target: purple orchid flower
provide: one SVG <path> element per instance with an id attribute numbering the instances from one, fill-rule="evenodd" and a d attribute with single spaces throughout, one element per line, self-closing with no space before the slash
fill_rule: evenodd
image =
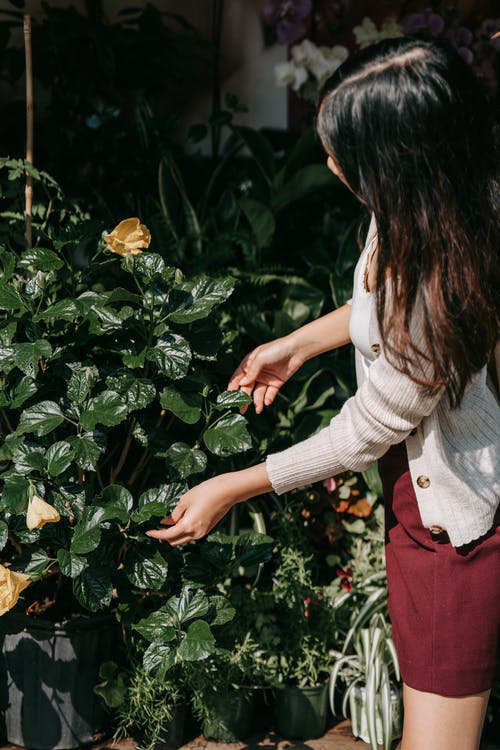
<path id="1" fill-rule="evenodd" d="M 279 44 L 292 44 L 300 39 L 305 35 L 306 29 L 305 20 L 310 14 L 312 10 L 312 0 L 266 0 L 264 11 L 264 18 L 266 23 L 275 29 L 276 37 Z"/>

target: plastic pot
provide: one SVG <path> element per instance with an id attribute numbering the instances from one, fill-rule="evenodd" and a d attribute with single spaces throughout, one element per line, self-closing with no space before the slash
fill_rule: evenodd
<path id="1" fill-rule="evenodd" d="M 352 727 L 352 732 L 354 736 L 359 738 L 366 743 L 370 743 L 368 728 L 368 722 L 366 706 L 366 692 L 364 686 L 357 685 L 352 691 L 349 696 L 349 709 Z M 391 686 L 392 734 L 393 739 L 401 738 L 402 730 L 402 719 L 403 719 L 401 691 Z M 384 744 L 382 719 L 380 710 L 376 710 L 376 720 L 375 724 L 378 744 Z"/>
<path id="2" fill-rule="evenodd" d="M 278 734 L 287 739 L 313 739 L 321 736 L 325 733 L 328 714 L 328 681 L 318 686 L 301 687 L 286 685 L 276 691 L 276 721 Z"/>
<path id="3" fill-rule="evenodd" d="M 186 720 L 188 712 L 188 705 L 185 703 L 179 703 L 172 706 L 172 718 L 164 724 L 159 741 L 155 744 L 155 750 L 176 750 L 185 743 L 186 729 Z"/>
<path id="4" fill-rule="evenodd" d="M 216 696 L 210 707 L 210 715 L 202 724 L 203 735 L 208 739 L 212 739 L 218 742 L 234 742 L 248 736 L 254 728 L 255 701 L 255 692 L 253 688 L 239 687 L 231 694 Z"/>
<path id="5" fill-rule="evenodd" d="M 35 750 L 72 750 L 92 741 L 106 727 L 106 714 L 98 696 L 92 690 L 99 680 L 98 671 L 101 663 L 113 657 L 118 642 L 116 621 L 113 615 L 77 619 L 61 624 L 12 614 L 1 625 L 10 631 L 0 634 L 2 649 L 0 660 L 0 715 L 5 737 L 8 742 Z"/>

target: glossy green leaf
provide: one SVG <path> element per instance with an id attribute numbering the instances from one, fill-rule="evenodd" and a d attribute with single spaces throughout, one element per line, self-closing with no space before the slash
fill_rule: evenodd
<path id="1" fill-rule="evenodd" d="M 0 521 L 0 551 L 4 548 L 8 540 L 8 526 L 4 521 Z"/>
<path id="2" fill-rule="evenodd" d="M 251 448 L 251 440 L 247 428 L 247 424 L 245 418 L 239 414 L 231 414 L 221 419 L 206 430 L 203 436 L 203 440 L 207 448 L 213 453 L 222 457 L 242 452 Z"/>
<path id="3" fill-rule="evenodd" d="M 209 622 L 212 626 L 225 624 L 233 620 L 236 610 L 225 596 L 217 595 L 209 597 L 210 607 L 211 607 L 210 614 L 212 614 L 213 619 Z"/>
<path id="4" fill-rule="evenodd" d="M 58 404 L 52 401 L 47 400 L 34 405 L 25 410 L 21 415 L 17 430 L 17 434 L 32 433 L 41 436 L 48 434 L 58 427 L 64 421 L 64 417 Z"/>
<path id="5" fill-rule="evenodd" d="M 133 626 L 133 629 L 140 633 L 145 639 L 151 642 L 168 643 L 172 641 L 175 637 L 177 632 L 175 627 L 173 627 L 171 618 L 169 614 L 161 610 L 157 610 L 141 620 Z"/>
<path id="6" fill-rule="evenodd" d="M 37 375 L 40 365 L 41 358 L 49 358 L 52 353 L 52 347 L 48 341 L 42 339 L 31 343 L 24 343 L 14 344 L 14 361 L 18 368 L 28 376 L 33 378 Z"/>
<path id="7" fill-rule="evenodd" d="M 72 554 L 67 550 L 62 548 L 57 551 L 57 557 L 60 569 L 63 575 L 70 578 L 74 578 L 81 574 L 85 568 L 86 564 L 86 558 Z"/>
<path id="8" fill-rule="evenodd" d="M 78 466 L 84 470 L 95 470 L 98 461 L 102 453 L 106 448 L 107 443 L 106 436 L 102 431 L 94 430 L 78 436 L 69 437 L 67 441 L 71 444 L 75 451 L 74 459 Z"/>
<path id="9" fill-rule="evenodd" d="M 64 262 L 54 251 L 47 248 L 33 248 L 24 252 L 21 258 L 19 265 L 25 268 L 32 266 L 37 269 L 44 271 L 59 270 L 64 266 Z"/>
<path id="10" fill-rule="evenodd" d="M 114 391 L 109 390 L 105 390 L 97 396 L 89 401 L 87 407 L 81 416 L 80 421 L 85 430 L 92 431 L 97 424 L 102 424 L 106 426 L 114 426 L 119 424 L 126 418 L 128 410 L 126 404 L 121 396 Z"/>
<path id="11" fill-rule="evenodd" d="M 192 662 L 207 659 L 216 649 L 214 637 L 207 622 L 201 620 L 197 620 L 189 625 L 187 633 L 180 645 L 178 649 L 178 655 L 181 660 Z"/>
<path id="12" fill-rule="evenodd" d="M 18 290 L 11 285 L 3 281 L 0 281 L 0 309 L 5 310 L 26 310 L 27 306 Z"/>
<path id="13" fill-rule="evenodd" d="M 152 554 L 151 549 L 136 549 L 129 552 L 126 558 L 125 567 L 125 572 L 128 578 L 133 585 L 140 589 L 146 589 L 159 590 L 164 584 L 166 580 L 168 571 L 168 564 L 158 550 Z"/>
<path id="14" fill-rule="evenodd" d="M 66 470 L 71 463 L 75 455 L 75 449 L 67 441 L 58 441 L 50 446 L 46 453 L 47 469 L 51 476 L 57 476 Z"/>
<path id="15" fill-rule="evenodd" d="M 115 662 L 109 661 L 100 665 L 99 672 L 99 676 L 102 681 L 94 687 L 94 693 L 101 697 L 107 707 L 114 709 L 118 708 L 124 703 L 127 693 L 127 684 L 124 676 Z"/>
<path id="16" fill-rule="evenodd" d="M 174 666 L 176 657 L 176 650 L 167 643 L 159 643 L 155 642 L 150 644 L 143 656 L 143 663 L 144 669 L 148 672 L 154 672 L 160 679 L 164 678 L 167 672 Z"/>
<path id="17" fill-rule="evenodd" d="M 201 413 L 202 398 L 199 393 L 185 392 L 179 390 L 172 386 L 168 386 L 160 393 L 160 402 L 161 406 L 174 414 L 182 421 L 188 424 L 194 424 L 200 419 Z"/>
<path id="18" fill-rule="evenodd" d="M 21 380 L 13 387 L 10 402 L 10 408 L 16 409 L 22 406 L 25 402 L 27 400 L 37 392 L 38 386 L 36 382 L 32 377 L 26 375 L 21 378 Z"/>
<path id="19" fill-rule="evenodd" d="M 240 408 L 243 406 L 251 404 L 253 401 L 252 397 L 243 391 L 224 391 L 217 397 L 216 404 L 216 408 L 219 410 L 224 410 L 228 408 L 236 407 Z"/>
<path id="20" fill-rule="evenodd" d="M 187 340 L 183 337 L 177 334 L 172 334 L 168 333 L 158 338 L 155 346 L 147 349 L 147 359 L 154 362 L 161 372 L 168 377 L 174 380 L 184 377 L 187 373 L 192 356 Z"/>
<path id="21" fill-rule="evenodd" d="M 101 523 L 105 514 L 105 510 L 101 507 L 86 507 L 83 512 L 81 518 L 75 527 L 71 543 L 70 553 L 77 555 L 83 555 L 97 548 L 99 544 L 101 536 Z"/>
<path id="22" fill-rule="evenodd" d="M 142 523 L 155 516 L 161 517 L 169 514 L 175 506 L 181 494 L 185 492 L 187 488 L 185 483 L 173 483 L 162 485 L 157 488 L 152 488 L 141 494 L 138 500 L 137 509 L 131 513 L 131 519 L 137 523 Z"/>
<path id="23" fill-rule="evenodd" d="M 4 480 L 1 497 L 1 506 L 8 509 L 13 513 L 20 513 L 28 506 L 30 483 L 25 477 L 14 474 Z"/>
<path id="24" fill-rule="evenodd" d="M 246 567 L 266 562 L 272 559 L 273 555 L 274 540 L 270 537 L 263 534 L 248 532 L 240 535 L 236 544 L 235 552 L 237 563 L 243 567 Z"/>
<path id="25" fill-rule="evenodd" d="M 232 278 L 212 279 L 202 277 L 193 284 L 188 284 L 181 288 L 173 291 L 171 297 L 169 318 L 176 323 L 189 323 L 199 319 L 207 317 L 215 306 L 220 304 L 232 294 L 235 282 Z"/>
<path id="26" fill-rule="evenodd" d="M 58 301 L 48 307 L 38 315 L 38 318 L 42 320 L 55 320 L 74 321 L 81 313 L 81 308 L 73 299 L 67 298 Z"/>
<path id="27" fill-rule="evenodd" d="M 44 455 L 45 451 L 43 447 L 27 442 L 22 442 L 12 453 L 12 459 L 14 463 L 17 474 L 28 474 L 35 470 L 40 472 L 44 468 L 45 462 Z"/>
<path id="28" fill-rule="evenodd" d="M 197 449 L 193 449 L 184 443 L 179 442 L 171 445 L 165 454 L 165 462 L 167 475 L 169 479 L 175 480 L 184 479 L 195 473 L 203 472 L 206 468 L 207 460 L 206 454 Z"/>
<path id="29" fill-rule="evenodd" d="M 156 389 L 151 380 L 144 378 L 138 378 L 128 372 L 124 372 L 113 376 L 109 376 L 106 380 L 107 387 L 120 394 L 125 402 L 129 410 L 136 410 L 145 408 L 153 401 L 156 396 Z"/>
<path id="30" fill-rule="evenodd" d="M 81 604 L 86 608 L 92 611 L 96 611 L 110 604 L 112 598 L 113 592 L 112 582 L 109 567 L 90 566 L 84 569 L 80 575 L 76 576 L 73 581 L 73 590 L 76 597 Z"/>

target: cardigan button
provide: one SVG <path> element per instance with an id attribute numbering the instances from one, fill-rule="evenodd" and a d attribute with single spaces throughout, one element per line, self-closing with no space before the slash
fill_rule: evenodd
<path id="1" fill-rule="evenodd" d="M 430 478 L 424 475 L 420 475 L 417 479 L 417 483 L 420 488 L 428 488 L 430 485 Z"/>
<path id="2" fill-rule="evenodd" d="M 371 345 L 371 349 L 375 354 L 379 354 L 380 352 L 380 344 L 374 343 L 376 344 Z"/>
<path id="3" fill-rule="evenodd" d="M 445 532 L 444 528 L 438 525 L 433 525 L 429 526 L 429 528 L 430 533 L 434 536 L 438 536 L 445 533 L 443 532 Z"/>

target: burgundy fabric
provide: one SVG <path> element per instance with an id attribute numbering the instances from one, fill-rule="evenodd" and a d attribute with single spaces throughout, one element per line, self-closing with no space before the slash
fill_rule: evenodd
<path id="1" fill-rule="evenodd" d="M 445 533 L 436 538 L 422 525 L 408 467 L 405 441 L 392 447 L 378 462 L 384 492 L 386 523 L 386 556 L 389 597 L 388 604 L 393 630 L 393 636 L 404 682 L 414 689 L 450 696 L 474 694 L 490 688 L 499 671 L 500 657 L 500 508 L 497 513 L 493 527 L 486 535 L 463 547 L 453 548 Z"/>

